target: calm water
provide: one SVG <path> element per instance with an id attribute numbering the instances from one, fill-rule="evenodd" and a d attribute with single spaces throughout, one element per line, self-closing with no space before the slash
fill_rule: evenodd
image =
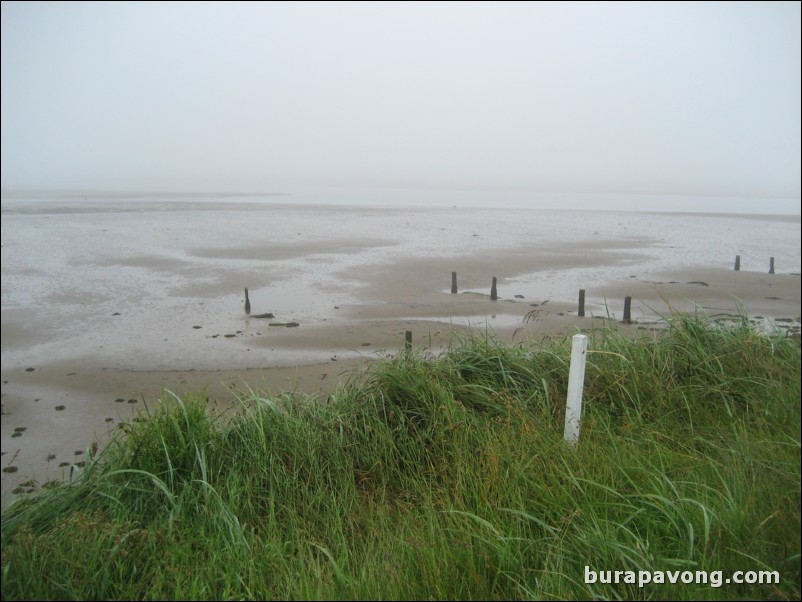
<path id="1" fill-rule="evenodd" d="M 335 306 L 359 302 L 360 268 L 407 259 L 456 256 L 471 253 L 529 253 L 536 257 L 582 255 L 590 244 L 618 256 L 615 264 L 601 268 L 540 269 L 513 279 L 516 291 L 531 297 L 574 302 L 578 281 L 589 287 L 633 274 L 647 275 L 694 265 L 732 268 L 735 255 L 742 255 L 742 270 L 766 271 L 770 255 L 777 257 L 777 272 L 800 272 L 800 222 L 771 216 L 698 215 L 511 209 L 454 208 L 279 205 L 292 199 L 280 197 L 238 198 L 155 196 L 145 199 L 129 197 L 65 198 L 57 196 L 47 199 L 4 199 L 2 210 L 2 366 L 90 356 L 110 366 L 123 366 L 131 355 L 148 358 L 153 366 L 194 367 L 191 355 L 199 340 L 185 335 L 201 323 L 205 333 L 227 333 L 242 328 L 243 287 L 249 286 L 253 308 L 268 308 L 281 320 L 311 324 L 337 319 Z M 243 350 L 226 358 L 232 366 L 244 366 L 254 359 Z"/>

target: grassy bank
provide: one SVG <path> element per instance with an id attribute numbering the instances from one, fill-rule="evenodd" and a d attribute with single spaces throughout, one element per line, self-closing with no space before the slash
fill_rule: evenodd
<path id="1" fill-rule="evenodd" d="M 746 322 L 726 328 L 695 319 L 675 316 L 660 337 L 632 340 L 611 331 L 593 332 L 588 359 L 581 440 L 576 450 L 563 443 L 562 433 L 570 344 L 512 347 L 484 339 L 462 340 L 437 359 L 411 352 L 382 360 L 326 400 L 251 397 L 243 399 L 236 418 L 215 416 L 204 397 L 180 399 L 168 395 L 146 420 L 129 423 L 119 441 L 88 463 L 82 478 L 14 504 L 2 517 L 2 594 L 4 599 L 574 599 L 800 599 L 800 342 L 756 333 Z M 779 584 L 666 584 L 585 583 L 586 566 L 597 571 L 719 571 L 723 582 L 737 571 L 777 571 Z"/>

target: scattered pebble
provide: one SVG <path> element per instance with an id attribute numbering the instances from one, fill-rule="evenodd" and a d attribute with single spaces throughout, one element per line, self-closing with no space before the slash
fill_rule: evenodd
<path id="1" fill-rule="evenodd" d="M 196 329 L 200 329 L 203 327 L 199 325 L 196 325 L 191 328 Z"/>
<path id="2" fill-rule="evenodd" d="M 51 454 L 53 453 L 49 454 L 48 454 L 46 459 L 48 463 L 49 462 L 52 460 L 56 459 L 56 454 Z"/>
<path id="3" fill-rule="evenodd" d="M 55 406 L 55 410 L 58 411 L 62 411 L 67 407 L 63 405 L 57 405 L 59 406 Z"/>
<path id="4" fill-rule="evenodd" d="M 70 463 L 65 461 L 65 462 L 60 462 L 59 467 L 65 468 L 64 467 L 70 466 Z"/>
<path id="5" fill-rule="evenodd" d="M 16 432 L 23 432 L 28 429 L 26 428 L 28 427 L 15 427 L 14 430 Z"/>
<path id="6" fill-rule="evenodd" d="M 123 398 L 116 398 L 114 401 L 117 403 L 121 403 L 125 402 L 125 399 Z"/>
<path id="7" fill-rule="evenodd" d="M 14 466 L 8 466 L 3 468 L 3 472 L 8 473 L 14 473 L 18 471 L 18 467 Z"/>
<path id="8" fill-rule="evenodd" d="M 36 369 L 33 367 L 29 367 L 24 371 L 28 372 L 32 372 Z"/>
<path id="9" fill-rule="evenodd" d="M 109 423 L 114 421 L 114 418 L 108 417 L 105 420 L 105 422 Z"/>
<path id="10" fill-rule="evenodd" d="M 129 405 L 130 404 L 134 404 L 138 402 L 138 400 L 132 398 L 128 400 Z"/>
<path id="11" fill-rule="evenodd" d="M 76 450 L 74 453 L 74 455 L 79 456 L 84 454 L 86 452 L 83 450 Z"/>

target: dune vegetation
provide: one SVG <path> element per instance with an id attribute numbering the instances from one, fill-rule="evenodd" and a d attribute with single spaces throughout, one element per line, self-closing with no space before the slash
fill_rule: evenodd
<path id="1" fill-rule="evenodd" d="M 2 599 L 260 599 L 779 599 L 800 599 L 800 343 L 782 333 L 761 334 L 744 319 L 727 324 L 676 314 L 658 334 L 634 338 L 606 328 L 591 332 L 584 391 L 584 411 L 579 445 L 562 441 L 571 342 L 511 345 L 486 337 L 456 339 L 447 351 L 436 356 L 418 350 L 377 359 L 327 398 L 247 393 L 234 411 L 218 411 L 203 393 L 181 399 L 167 392 L 160 403 L 120 429 L 119 436 L 69 483 L 17 500 L 2 515 Z M 627 583 L 634 573 L 657 581 L 662 572 L 666 583 Z M 774 582 L 735 583 L 739 570 L 750 579 Z M 605 583 L 607 571 L 621 571 L 617 583 Z"/>

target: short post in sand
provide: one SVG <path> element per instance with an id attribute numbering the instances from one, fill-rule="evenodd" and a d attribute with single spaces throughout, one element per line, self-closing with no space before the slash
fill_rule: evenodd
<path id="1" fill-rule="evenodd" d="M 491 300 L 496 300 L 498 299 L 497 292 L 497 279 L 494 275 L 494 277 L 492 277 L 492 281 L 490 297 Z"/>
<path id="2" fill-rule="evenodd" d="M 405 349 L 407 352 L 411 351 L 412 347 L 412 332 L 408 330 L 408 331 L 405 332 Z"/>
<path id="3" fill-rule="evenodd" d="M 576 446 L 579 438 L 582 406 L 582 399 L 588 339 L 587 335 L 577 334 L 572 337 L 572 349 L 570 365 L 564 431 L 564 439 L 567 443 Z"/>
<path id="4" fill-rule="evenodd" d="M 736 255 L 734 269 L 734 271 L 740 271 L 741 256 L 740 255 Z"/>
<path id="5" fill-rule="evenodd" d="M 452 270 L 451 277 L 451 294 L 455 294 L 458 292 L 457 285 L 457 272 L 453 271 Z"/>
<path id="6" fill-rule="evenodd" d="M 578 317 L 585 317 L 585 289 L 581 289 L 579 290 L 578 313 Z"/>
<path id="7" fill-rule="evenodd" d="M 245 307 L 244 305 L 246 315 L 250 315 L 251 307 L 249 299 L 248 289 L 247 286 L 244 290 L 245 296 Z"/>
<path id="8" fill-rule="evenodd" d="M 631 296 L 626 296 L 624 301 L 624 305 L 623 322 L 627 324 L 631 324 Z"/>
<path id="9" fill-rule="evenodd" d="M 774 257 L 770 257 L 769 272 L 767 273 L 771 274 L 773 274 L 775 273 L 775 269 L 774 262 L 775 258 Z"/>

